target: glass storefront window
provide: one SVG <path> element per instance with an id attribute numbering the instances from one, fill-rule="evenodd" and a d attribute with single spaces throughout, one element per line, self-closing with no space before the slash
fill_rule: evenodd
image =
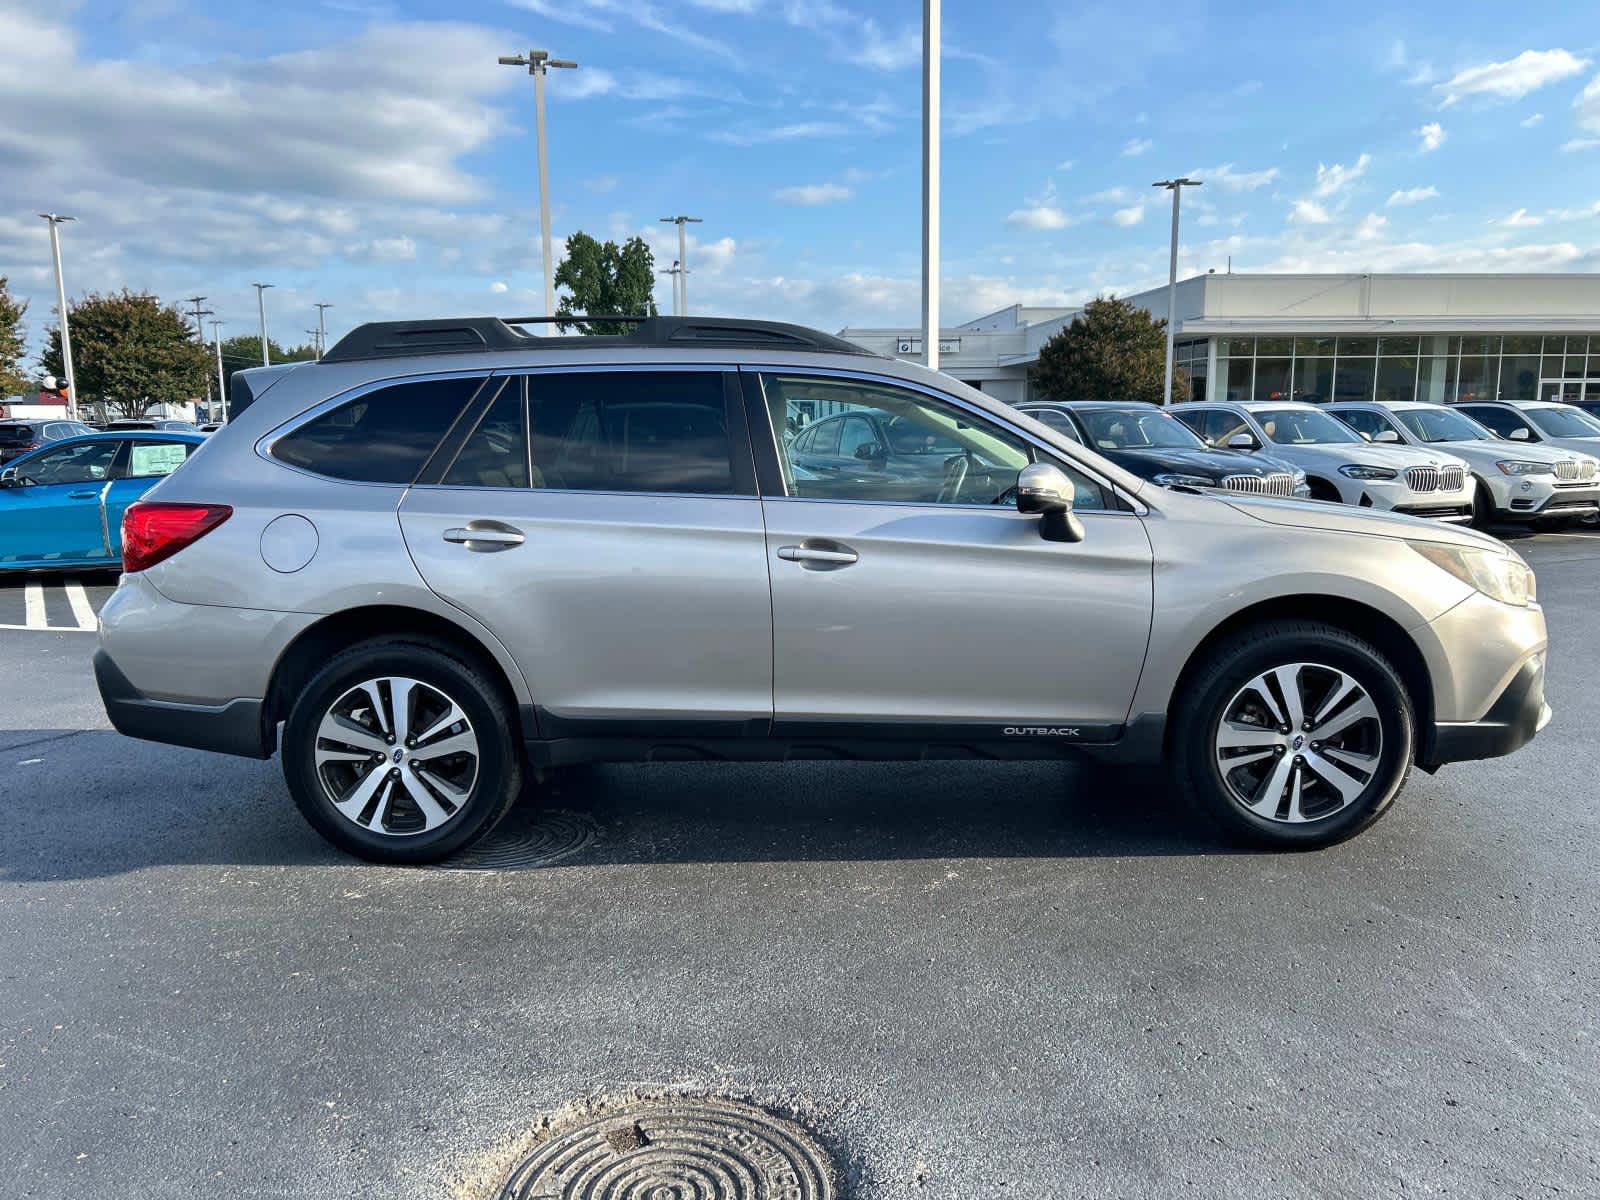
<path id="1" fill-rule="evenodd" d="M 1253 396 L 1254 400 L 1268 400 L 1281 401 L 1289 398 L 1289 388 L 1291 359 L 1285 358 L 1257 358 L 1256 363 Z"/>
<path id="2" fill-rule="evenodd" d="M 1451 337 L 1447 335 L 1428 335 L 1421 338 L 1421 354 L 1434 356 L 1455 355 L 1459 344 L 1459 338 Z"/>
<path id="3" fill-rule="evenodd" d="M 1540 353 L 1541 338 L 1537 335 L 1507 335 L 1503 340 L 1503 353 L 1507 355 L 1536 355 Z M 1545 338 L 1546 348 L 1545 353 L 1550 353 L 1549 344 L 1553 341 L 1557 347 L 1561 346 L 1563 339 L 1557 338 Z"/>
<path id="4" fill-rule="evenodd" d="M 1413 357 L 1386 356 L 1379 359 L 1376 388 L 1376 399 L 1381 402 L 1400 402 L 1413 400 L 1415 394 L 1417 371 L 1417 359 Z"/>
<path id="5" fill-rule="evenodd" d="M 1226 378 L 1226 392 L 1224 397 L 1227 401 L 1234 402 L 1248 400 L 1251 396 L 1253 368 L 1254 363 L 1252 358 L 1236 359 L 1228 360 Z"/>
<path id="6" fill-rule="evenodd" d="M 1288 356 L 1293 353 L 1294 339 L 1286 337 L 1257 338 L 1256 353 L 1258 357 L 1269 357 Z"/>
<path id="7" fill-rule="evenodd" d="M 1462 336 L 1461 343 L 1461 352 L 1463 357 L 1499 354 L 1500 338 L 1478 335 Z"/>
<path id="8" fill-rule="evenodd" d="M 1543 353 L 1547 355 L 1564 353 L 1566 340 L 1565 335 L 1546 335 L 1543 340 Z M 1511 339 L 1508 335 L 1506 342 L 1506 352 L 1511 353 Z M 1518 349 L 1519 353 L 1528 352 Z"/>
<path id="9" fill-rule="evenodd" d="M 1334 358 L 1330 357 L 1297 358 L 1294 365 L 1293 399 L 1312 403 L 1328 402 L 1332 397 Z"/>
<path id="10" fill-rule="evenodd" d="M 1340 356 L 1374 356 L 1377 351 L 1377 339 L 1373 337 L 1339 337 L 1337 349 Z"/>
<path id="11" fill-rule="evenodd" d="M 1573 379 L 1582 379 L 1585 374 L 1585 357 L 1581 354 L 1568 353 L 1564 361 L 1564 368 L 1561 373 L 1564 378 Z"/>
<path id="12" fill-rule="evenodd" d="M 1541 376 L 1541 359 L 1533 355 L 1507 355 L 1501 359 L 1498 398 L 1502 400 L 1533 400 L 1538 398 L 1538 387 Z M 1555 376 L 1559 378 L 1559 365 Z"/>
<path id="13" fill-rule="evenodd" d="M 1372 401 L 1374 391 L 1376 358 L 1346 358 L 1341 355 L 1337 363 L 1334 386 L 1334 399 L 1339 402 L 1362 401 Z"/>
<path id="14" fill-rule="evenodd" d="M 1335 349 L 1335 337 L 1296 337 L 1294 341 L 1295 353 L 1297 357 L 1332 356 Z"/>
<path id="15" fill-rule="evenodd" d="M 1415 336 L 1407 337 L 1385 337 L 1380 340 L 1379 353 L 1384 356 L 1395 355 L 1415 356 L 1419 351 L 1419 338 Z"/>
<path id="16" fill-rule="evenodd" d="M 1219 354 L 1225 354 L 1230 357 L 1254 355 L 1255 338 L 1228 338 L 1223 340 L 1219 349 Z"/>
<path id="17" fill-rule="evenodd" d="M 1600 353 L 1589 354 L 1587 375 L 1590 380 L 1600 380 Z M 1594 389 L 1591 386 L 1591 393 Z"/>
<path id="18" fill-rule="evenodd" d="M 1464 357 L 1460 360 L 1459 373 L 1458 398 L 1464 402 L 1472 400 L 1486 401 L 1496 399 L 1496 387 L 1492 379 L 1492 373 L 1497 361 L 1479 356 Z"/>
<path id="19" fill-rule="evenodd" d="M 1431 357 L 1421 360 L 1416 397 L 1420 401 L 1443 404 L 1453 399 L 1456 377 L 1457 360 L 1452 357 Z"/>

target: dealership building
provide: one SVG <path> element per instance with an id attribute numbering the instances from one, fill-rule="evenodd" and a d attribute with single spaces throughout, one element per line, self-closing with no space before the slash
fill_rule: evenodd
<path id="1" fill-rule="evenodd" d="M 1190 377 L 1196 399 L 1425 400 L 1438 402 L 1474 398 L 1600 400 L 1600 276 L 1572 274 L 1207 274 L 1179 281 L 1176 291 L 1176 361 Z M 1032 398 L 1027 375 L 1043 344 L 1075 318 L 1081 309 L 1013 306 L 941 332 L 939 369 L 1011 404 Z M 877 352 L 914 360 L 922 359 L 921 330 L 846 327 L 840 336 Z M 1169 289 L 1161 288 L 1125 298 L 1161 317 L 1167 314 Z"/>

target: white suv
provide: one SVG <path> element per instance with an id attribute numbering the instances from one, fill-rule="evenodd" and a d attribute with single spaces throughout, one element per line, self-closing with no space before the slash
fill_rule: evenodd
<path id="1" fill-rule="evenodd" d="M 1600 461 L 1590 455 L 1545 444 L 1506 441 L 1459 409 L 1422 402 L 1364 402 L 1329 404 L 1328 410 L 1376 443 L 1402 444 L 1420 448 L 1435 447 L 1465 459 L 1479 482 L 1474 499 L 1474 524 L 1481 528 L 1495 520 L 1532 521 L 1555 527 L 1594 515 L 1600 508 Z"/>
<path id="2" fill-rule="evenodd" d="M 1245 402 L 1241 403 L 1192 403 L 1173 408 L 1173 414 L 1215 445 L 1248 450 L 1267 448 L 1271 455 L 1303 470 L 1314 498 L 1463 524 L 1472 520 L 1474 482 L 1465 462 L 1455 455 L 1400 446 L 1375 446 L 1319 406 L 1298 402 Z"/>

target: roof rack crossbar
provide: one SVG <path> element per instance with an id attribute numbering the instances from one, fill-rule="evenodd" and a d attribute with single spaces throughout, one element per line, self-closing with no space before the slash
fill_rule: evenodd
<path id="1" fill-rule="evenodd" d="M 746 349 L 762 348 L 818 351 L 869 356 L 873 353 L 835 336 L 789 323 L 710 317 L 676 317 L 615 315 L 528 317 L 479 317 L 369 323 L 356 327 L 323 355 L 322 363 L 335 363 L 383 358 L 494 351 L 529 351 L 609 346 L 641 348 L 694 346 Z M 585 336 L 537 337 L 522 331 L 521 326 L 578 326 L 585 325 L 632 325 L 628 332 Z"/>

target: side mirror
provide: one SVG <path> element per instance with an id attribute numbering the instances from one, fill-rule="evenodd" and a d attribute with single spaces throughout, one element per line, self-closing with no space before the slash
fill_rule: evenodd
<path id="1" fill-rule="evenodd" d="M 1361 430 L 1357 430 L 1358 435 L 1366 442 L 1370 443 L 1374 441 L 1374 437 L 1371 433 Z"/>
<path id="2" fill-rule="evenodd" d="M 1400 442 L 1400 437 L 1394 430 L 1386 429 L 1379 432 L 1374 436 L 1373 440 L 1378 443 L 1394 444 Z"/>
<path id="3" fill-rule="evenodd" d="M 1075 492 L 1073 484 L 1063 471 L 1050 463 L 1034 462 L 1023 468 L 1018 474 L 1016 503 L 1019 513 L 1041 516 L 1040 534 L 1046 541 L 1080 543 L 1086 535 L 1081 522 L 1073 511 Z"/>
<path id="4" fill-rule="evenodd" d="M 1511 432 L 1508 436 L 1509 440 L 1524 441 L 1531 441 L 1531 431 L 1526 427 L 1519 427 Z"/>
<path id="5" fill-rule="evenodd" d="M 864 443 L 856 447 L 853 457 L 866 462 L 879 463 L 885 460 L 887 456 L 885 448 L 881 444 L 875 443 Z"/>
<path id="6" fill-rule="evenodd" d="M 17 469 L 13 467 L 0 471 L 0 489 L 10 489 L 20 487 L 21 483 L 17 473 Z"/>
<path id="7" fill-rule="evenodd" d="M 1244 451 L 1252 451 L 1258 448 L 1259 444 L 1254 435 L 1247 432 L 1241 432 L 1230 437 L 1227 442 L 1227 448 Z"/>

